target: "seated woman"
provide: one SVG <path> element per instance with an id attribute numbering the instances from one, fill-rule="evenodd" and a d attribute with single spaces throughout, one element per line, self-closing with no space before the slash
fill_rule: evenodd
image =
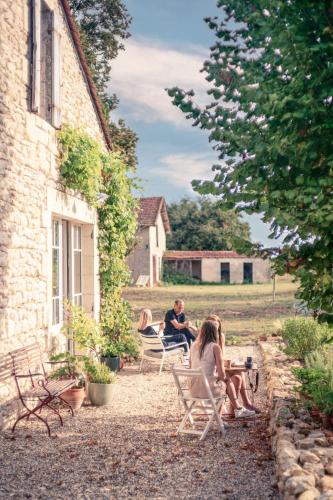
<path id="1" fill-rule="evenodd" d="M 159 325 L 158 333 L 153 327 L 152 324 L 154 324 L 152 321 L 152 314 L 150 309 L 143 309 L 140 314 L 138 329 L 139 333 L 146 336 L 162 336 L 164 327 L 164 323 L 162 321 Z M 175 348 L 178 348 L 177 344 L 185 342 L 184 343 L 183 347 L 186 354 L 189 350 L 188 344 L 185 335 L 182 334 L 172 335 L 172 341 L 168 341 L 164 339 L 161 340 L 165 346 L 175 346 Z"/>
<path id="2" fill-rule="evenodd" d="M 206 320 L 202 325 L 200 332 L 195 343 L 192 344 L 190 351 L 190 368 L 202 368 L 208 380 L 213 396 L 218 396 L 222 394 L 222 387 L 216 384 L 220 380 L 226 384 L 227 392 L 236 418 L 241 418 L 253 416 L 255 412 L 242 407 L 239 403 L 236 396 L 235 388 L 231 379 L 226 376 L 221 348 L 219 344 L 219 335 L 216 321 Z M 193 381 L 190 388 L 191 396 L 196 397 L 203 398 L 207 397 L 206 388 L 201 378 Z M 217 379 L 214 374 L 216 369 L 218 376 Z"/>
<path id="3" fill-rule="evenodd" d="M 260 414 L 260 410 L 252 404 L 248 396 L 248 392 L 246 388 L 246 383 L 245 374 L 243 371 L 242 373 L 233 375 L 230 379 L 234 386 L 236 393 L 237 399 L 240 394 L 244 406 L 246 409 L 254 411 Z M 219 316 L 214 314 L 207 317 L 206 320 L 214 321 L 218 329 L 218 342 L 221 348 L 223 359 L 225 356 L 225 336 L 222 329 L 222 322 Z"/>

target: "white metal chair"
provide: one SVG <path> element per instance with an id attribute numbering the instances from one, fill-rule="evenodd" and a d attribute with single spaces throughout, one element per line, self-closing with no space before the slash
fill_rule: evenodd
<path id="1" fill-rule="evenodd" d="M 184 345 L 188 343 L 186 342 L 179 343 L 168 346 L 164 346 L 162 339 L 165 337 L 152 336 L 148 336 L 141 334 L 140 335 L 142 343 L 143 349 L 140 367 L 140 371 L 142 370 L 144 359 L 148 360 L 152 362 L 159 362 L 160 364 L 159 374 L 161 374 L 163 367 L 165 361 L 174 358 L 178 358 L 179 361 L 183 361 Z"/>
<path id="2" fill-rule="evenodd" d="M 221 408 L 226 398 L 225 394 L 214 398 L 208 380 L 202 368 L 196 369 L 187 369 L 183 367 L 173 366 L 172 371 L 178 391 L 179 397 L 183 404 L 185 410 L 185 414 L 176 433 L 194 434 L 200 436 L 200 441 L 204 440 L 212 424 L 215 420 L 218 426 L 220 433 L 225 436 L 225 427 L 222 419 L 220 415 Z M 198 377 L 201 377 L 206 389 L 207 398 L 198 398 L 192 397 L 189 389 L 185 388 L 180 379 L 185 377 L 188 383 Z M 195 419 L 198 415 L 207 417 L 207 422 L 205 428 L 201 429 L 196 428 L 197 424 Z M 185 428 L 188 422 L 192 428 Z"/>

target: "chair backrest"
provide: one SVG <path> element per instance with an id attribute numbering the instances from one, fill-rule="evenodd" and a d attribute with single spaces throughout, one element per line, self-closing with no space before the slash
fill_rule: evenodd
<path id="1" fill-rule="evenodd" d="M 174 365 L 171 368 L 176 385 L 178 389 L 179 394 L 182 399 L 186 396 L 184 394 L 184 389 L 189 389 L 189 382 L 193 381 L 194 379 L 201 378 L 206 390 L 206 397 L 201 399 L 209 399 L 213 400 L 213 395 L 207 378 L 202 368 L 192 368 L 192 369 Z M 187 384 L 182 383 L 181 378 L 186 378 Z"/>
<path id="2" fill-rule="evenodd" d="M 12 359 L 11 358 L 9 354 L 5 354 L 0 357 L 0 382 L 4 382 L 12 377 L 13 369 Z"/>
<path id="3" fill-rule="evenodd" d="M 148 283 L 149 279 L 149 275 L 140 275 L 135 283 L 135 286 L 140 286 L 145 287 Z"/>
<path id="4" fill-rule="evenodd" d="M 157 351 L 159 351 L 164 350 L 164 346 L 162 341 L 160 337 L 156 336 L 148 336 L 141 334 L 140 335 L 140 336 L 144 350 Z"/>
<path id="5" fill-rule="evenodd" d="M 157 335 L 159 333 L 160 325 L 160 324 L 158 321 L 157 323 L 153 323 L 149 325 L 153 328 Z"/>

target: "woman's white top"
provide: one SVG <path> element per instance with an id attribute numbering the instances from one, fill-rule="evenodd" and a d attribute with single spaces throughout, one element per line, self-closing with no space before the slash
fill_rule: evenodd
<path id="1" fill-rule="evenodd" d="M 216 364 L 213 349 L 216 344 L 212 342 L 206 345 L 200 359 L 200 345 L 195 341 L 191 346 L 191 368 L 202 368 L 208 380 L 213 396 L 220 396 L 223 388 L 217 385 L 217 380 L 215 373 Z M 191 380 L 190 390 L 192 397 L 203 398 L 208 397 L 207 389 L 201 376 Z"/>

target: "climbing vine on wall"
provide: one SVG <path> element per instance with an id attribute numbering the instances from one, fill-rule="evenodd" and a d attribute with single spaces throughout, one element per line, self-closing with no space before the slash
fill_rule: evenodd
<path id="1" fill-rule="evenodd" d="M 103 151 L 99 143 L 90 136 L 83 130 L 66 125 L 58 134 L 58 138 L 60 149 L 59 163 L 61 176 L 65 186 L 78 191 L 86 197 L 87 201 L 98 209 L 99 221 L 99 232 L 98 241 L 100 260 L 101 301 L 101 322 L 104 334 L 114 341 L 120 340 L 127 345 L 132 354 L 136 347 L 130 337 L 132 326 L 130 305 L 122 297 L 122 289 L 129 281 L 130 275 L 126 262 L 126 256 L 134 241 L 137 224 L 136 201 L 132 193 L 136 181 L 133 173 L 123 160 L 120 153 L 111 153 Z"/>

